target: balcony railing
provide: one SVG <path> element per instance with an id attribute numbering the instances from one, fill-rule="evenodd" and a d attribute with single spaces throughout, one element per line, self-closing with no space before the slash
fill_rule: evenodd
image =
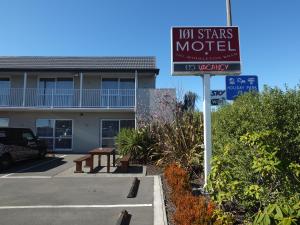
<path id="1" fill-rule="evenodd" d="M 80 89 L 43 89 L 29 88 L 25 90 L 25 93 L 23 88 L 11 88 L 9 89 L 0 89 L 0 107 L 14 107 L 37 108 L 131 108 L 135 107 L 135 89 L 82 89 L 80 92 Z"/>

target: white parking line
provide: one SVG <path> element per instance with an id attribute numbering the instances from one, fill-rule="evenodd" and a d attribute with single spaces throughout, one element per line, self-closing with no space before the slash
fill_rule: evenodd
<path id="1" fill-rule="evenodd" d="M 13 173 L 9 173 L 11 174 L 7 174 L 0 177 L 1 178 L 6 178 L 11 175 L 13 175 Z"/>
<path id="2" fill-rule="evenodd" d="M 0 177 L 0 179 L 26 179 L 30 178 L 35 179 L 49 179 L 53 177 L 49 176 L 18 176 L 10 177 L 6 175 L 7 176 L 4 176 Z"/>
<path id="3" fill-rule="evenodd" d="M 49 161 L 43 162 L 40 163 L 27 168 L 22 169 L 17 171 L 13 173 L 7 174 L 0 177 L 1 178 L 8 178 L 8 177 L 17 173 L 25 172 L 26 171 L 42 165 L 47 164 L 56 160 L 60 158 L 63 158 L 67 156 L 68 155 L 64 155 L 60 156 Z"/>
<path id="4" fill-rule="evenodd" d="M 3 209 L 47 209 L 64 208 L 118 208 L 125 207 L 123 208 L 134 207 L 152 207 L 152 204 L 118 204 L 114 205 L 45 205 L 27 206 L 0 206 L 0 210 Z"/>

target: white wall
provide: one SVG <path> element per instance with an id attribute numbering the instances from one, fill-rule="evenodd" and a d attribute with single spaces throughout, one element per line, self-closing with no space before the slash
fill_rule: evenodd
<path id="1" fill-rule="evenodd" d="M 99 147 L 100 141 L 100 119 L 134 119 L 134 112 L 110 112 L 105 113 L 83 112 L 84 113 L 76 112 L 37 112 L 0 112 L 0 117 L 9 118 L 9 127 L 18 127 L 31 128 L 36 134 L 36 119 L 73 119 L 73 152 L 86 152 L 94 148 Z"/>

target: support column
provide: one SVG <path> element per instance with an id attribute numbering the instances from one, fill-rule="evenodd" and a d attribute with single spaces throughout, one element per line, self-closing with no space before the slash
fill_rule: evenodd
<path id="1" fill-rule="evenodd" d="M 23 97 L 22 106 L 25 107 L 26 99 L 26 95 L 27 81 L 27 72 L 24 72 L 23 88 Z"/>
<path id="2" fill-rule="evenodd" d="M 135 130 L 137 127 L 137 96 L 138 82 L 138 73 L 136 69 L 135 71 L 135 101 L 134 99 L 135 103 Z"/>
<path id="3" fill-rule="evenodd" d="M 82 101 L 83 89 L 82 91 L 83 87 L 83 74 L 84 73 L 80 72 L 80 96 L 79 103 L 79 107 L 82 107 Z"/>
<path id="4" fill-rule="evenodd" d="M 211 168 L 211 164 L 210 163 L 212 155 L 212 150 L 211 129 L 211 106 L 210 85 L 210 76 L 209 74 L 205 74 L 204 76 L 203 74 L 203 93 L 204 97 L 203 106 L 204 126 L 204 188 L 207 184 L 208 178 Z"/>

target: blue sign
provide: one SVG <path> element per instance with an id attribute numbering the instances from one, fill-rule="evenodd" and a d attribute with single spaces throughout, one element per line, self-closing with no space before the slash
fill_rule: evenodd
<path id="1" fill-rule="evenodd" d="M 227 100 L 233 100 L 238 96 L 247 92 L 254 91 L 258 91 L 258 77 L 253 75 L 249 76 L 226 76 L 226 92 Z"/>

